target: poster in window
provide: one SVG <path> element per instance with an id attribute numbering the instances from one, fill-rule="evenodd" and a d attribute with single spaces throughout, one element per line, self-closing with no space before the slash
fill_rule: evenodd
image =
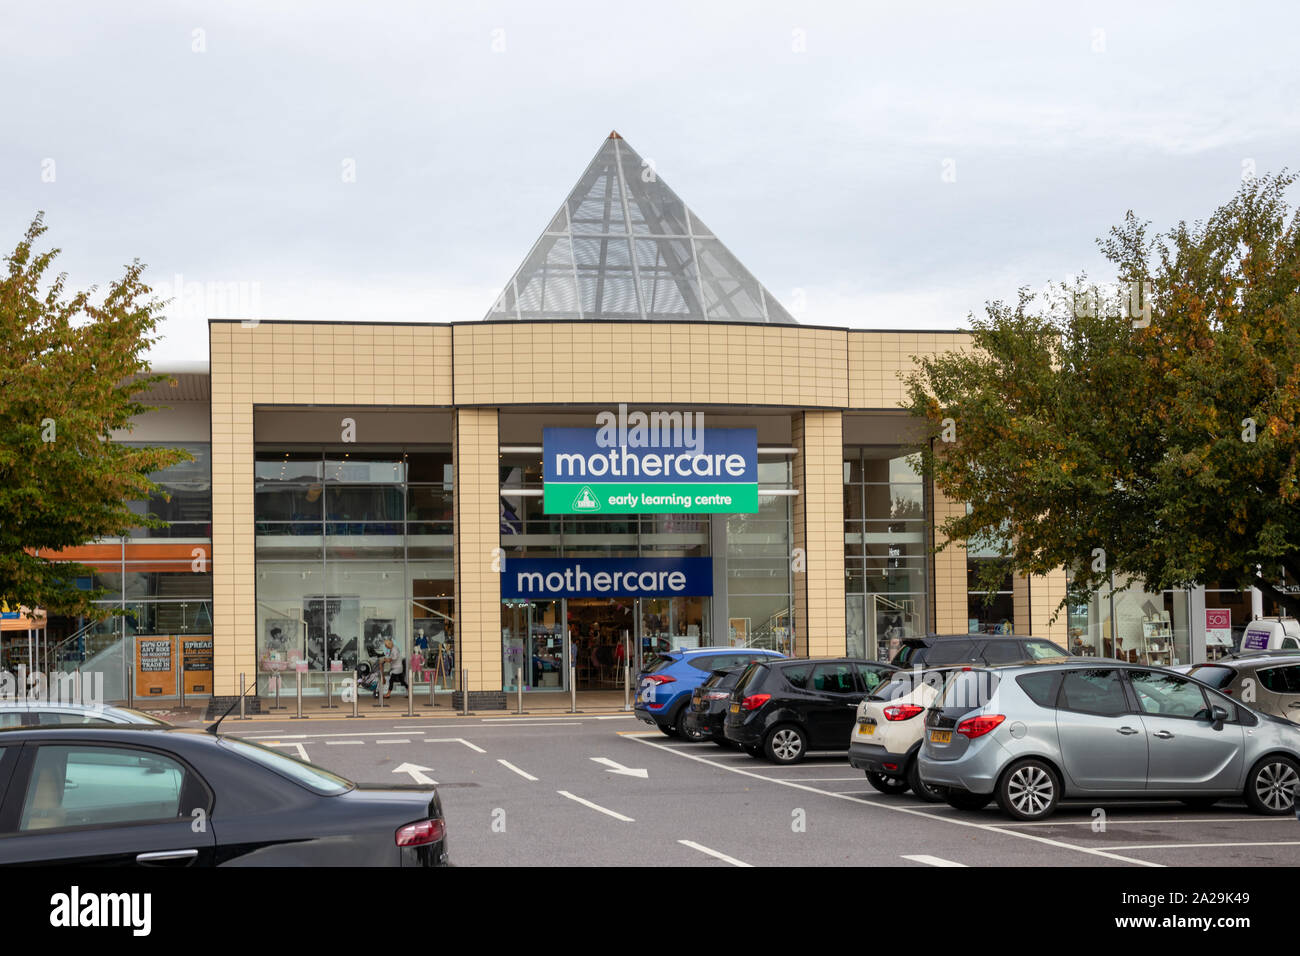
<path id="1" fill-rule="evenodd" d="M 175 663 L 173 658 L 174 638 L 170 636 L 138 636 L 136 642 L 135 695 L 140 698 L 163 696 L 172 696 L 176 695 L 175 672 Z"/>
<path id="2" fill-rule="evenodd" d="M 304 597 L 304 616 L 307 626 L 307 653 L 310 671 L 328 670 L 328 660 L 341 660 L 344 672 L 356 669 L 360 659 L 358 651 L 361 640 L 361 616 L 360 599 L 356 596 L 324 597 Z"/>
<path id="3" fill-rule="evenodd" d="M 211 636 L 187 636 L 181 638 L 182 674 L 186 693 L 212 694 L 213 648 L 213 640 Z"/>

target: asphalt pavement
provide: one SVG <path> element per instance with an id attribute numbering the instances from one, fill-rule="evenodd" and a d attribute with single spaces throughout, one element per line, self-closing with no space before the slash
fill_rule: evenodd
<path id="1" fill-rule="evenodd" d="M 221 729 L 283 750 L 362 783 L 435 781 L 443 797 L 451 856 L 457 865 L 844 866 L 1275 866 L 1300 862 L 1300 825 L 1294 816 L 1261 817 L 1236 800 L 1194 812 L 1177 803 L 1064 804 L 1050 820 L 1020 825 L 991 807 L 971 812 L 875 792 L 841 754 L 812 755 L 802 764 L 780 767 L 710 743 L 688 743 L 667 737 L 629 715 L 446 717 L 284 720 L 223 724 Z"/>

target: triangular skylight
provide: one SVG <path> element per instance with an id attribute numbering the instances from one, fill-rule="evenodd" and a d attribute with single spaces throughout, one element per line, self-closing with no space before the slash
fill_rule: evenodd
<path id="1" fill-rule="evenodd" d="M 795 324 L 791 316 L 617 133 L 611 133 L 562 207 L 485 318 L 526 320 L 637 319 L 667 321 L 733 321 Z"/>

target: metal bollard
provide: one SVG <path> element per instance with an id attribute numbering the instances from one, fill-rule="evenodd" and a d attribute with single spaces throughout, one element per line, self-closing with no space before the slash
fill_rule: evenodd
<path id="1" fill-rule="evenodd" d="M 624 664 L 624 702 L 623 711 L 631 711 L 630 696 L 630 665 Z"/>
<path id="2" fill-rule="evenodd" d="M 463 715 L 469 716 L 468 689 L 468 685 L 469 681 L 468 676 L 469 672 L 467 668 L 463 668 L 461 686 L 463 709 Z"/>
<path id="3" fill-rule="evenodd" d="M 84 704 L 84 691 L 82 681 L 82 674 L 79 667 L 74 672 L 74 704 Z"/>
<path id="4" fill-rule="evenodd" d="M 411 674 L 409 659 L 407 665 L 404 671 L 405 682 L 407 687 L 407 717 L 414 716 L 414 705 L 413 678 Z"/>
<path id="5" fill-rule="evenodd" d="M 302 712 L 302 672 L 295 668 L 296 684 L 296 715 L 293 719 L 307 719 Z"/>
<path id="6" fill-rule="evenodd" d="M 336 705 L 332 703 L 332 671 L 328 669 L 328 661 L 325 673 L 325 683 L 327 694 L 327 701 L 324 709 L 336 709 Z"/>
<path id="7" fill-rule="evenodd" d="M 517 714 L 523 714 L 523 689 L 522 680 L 523 668 L 517 668 L 517 697 L 518 699 Z"/>
<path id="8" fill-rule="evenodd" d="M 429 672 L 429 706 L 432 708 L 436 707 L 436 672 Z"/>
<path id="9" fill-rule="evenodd" d="M 275 702 L 271 709 L 278 710 L 286 709 L 280 705 L 280 690 L 282 682 L 282 672 L 276 672 L 272 675 L 276 682 L 275 691 Z"/>
<path id="10" fill-rule="evenodd" d="M 378 668 L 378 678 L 376 686 L 376 694 L 379 708 L 383 709 L 385 705 L 384 690 L 384 664 L 381 658 Z"/>
<path id="11" fill-rule="evenodd" d="M 243 720 L 248 719 L 245 713 L 245 674 L 241 671 L 239 685 L 240 689 L 239 706 L 240 713 L 239 720 Z"/>
<path id="12" fill-rule="evenodd" d="M 571 713 L 577 713 L 576 702 L 576 668 L 571 662 L 570 669 L 570 674 L 571 704 Z"/>
<path id="13" fill-rule="evenodd" d="M 358 706 L 360 691 L 358 672 L 355 668 L 352 674 L 353 700 L 352 703 L 352 714 L 348 717 L 355 718 L 360 716 L 358 712 Z"/>

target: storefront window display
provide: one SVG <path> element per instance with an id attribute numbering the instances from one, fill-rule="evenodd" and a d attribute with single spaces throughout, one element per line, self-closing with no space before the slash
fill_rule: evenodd
<path id="1" fill-rule="evenodd" d="M 294 671 L 304 671 L 304 694 L 336 693 L 355 669 L 362 677 L 390 672 L 393 658 L 401 657 L 407 677 L 419 685 L 435 678 L 444 686 L 451 684 L 454 609 L 452 551 L 452 498 L 450 449 L 436 446 L 359 446 L 257 449 L 255 498 L 258 616 L 258 693 L 286 692 L 295 685 Z"/>
<path id="2" fill-rule="evenodd" d="M 882 660 L 889 660 L 901 639 L 926 633 L 927 627 L 928 512 L 925 485 L 915 469 L 916 457 L 904 455 L 898 446 L 846 448 L 844 470 L 846 626 L 848 654 Z"/>

